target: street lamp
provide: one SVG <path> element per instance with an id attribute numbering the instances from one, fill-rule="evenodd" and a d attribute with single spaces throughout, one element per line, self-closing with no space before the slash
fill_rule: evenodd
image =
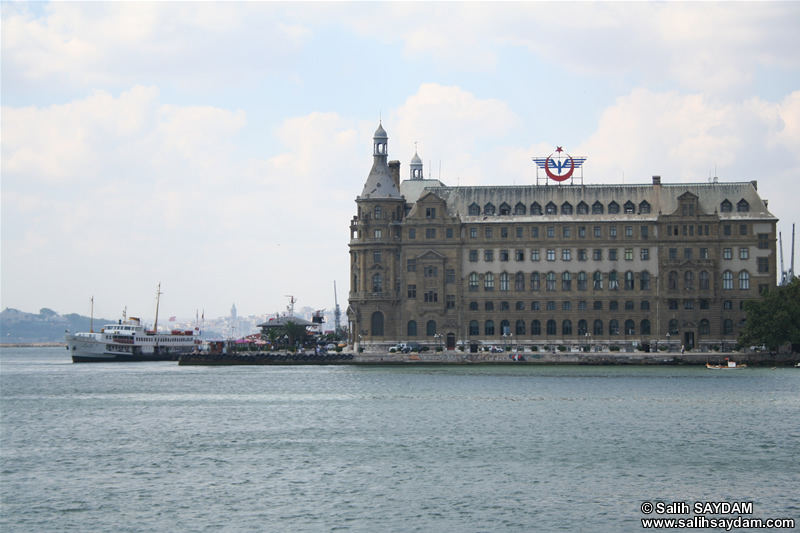
<path id="1" fill-rule="evenodd" d="M 668 353 L 671 352 L 670 338 L 670 334 L 669 331 L 666 335 L 668 346 Z"/>

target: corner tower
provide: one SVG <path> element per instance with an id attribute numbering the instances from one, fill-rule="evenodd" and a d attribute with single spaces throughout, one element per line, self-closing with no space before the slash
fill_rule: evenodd
<path id="1" fill-rule="evenodd" d="M 399 338 L 399 332 L 395 331 L 400 301 L 400 284 L 401 272 L 399 266 L 401 232 L 400 224 L 403 218 L 405 201 L 394 181 L 388 165 L 388 136 L 380 124 L 373 137 L 373 164 L 361 193 L 356 199 L 357 213 L 351 221 L 350 254 L 351 268 L 348 315 L 350 326 L 350 344 L 357 348 L 363 343 L 382 342 Z"/>

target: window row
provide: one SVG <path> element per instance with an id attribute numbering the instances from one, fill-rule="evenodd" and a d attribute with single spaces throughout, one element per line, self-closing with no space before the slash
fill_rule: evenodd
<path id="1" fill-rule="evenodd" d="M 529 291 L 541 291 L 543 284 L 546 291 L 556 291 L 560 280 L 560 291 L 573 291 L 573 274 L 569 272 L 563 272 L 560 276 L 553 272 L 544 273 L 534 272 L 529 275 Z M 635 290 L 635 276 L 633 271 L 626 271 L 621 277 L 619 272 L 613 271 L 606 274 L 596 270 L 591 276 L 591 286 L 594 291 L 604 290 L 604 282 L 607 281 L 608 290 L 619 290 L 621 284 L 624 290 Z M 510 291 L 513 282 L 514 291 L 525 291 L 526 280 L 527 276 L 521 272 L 512 275 L 504 272 L 497 276 L 497 285 L 500 291 Z M 590 279 L 586 272 L 579 272 L 574 278 L 576 288 L 580 291 L 588 290 Z M 473 292 L 479 291 L 481 285 L 479 274 L 474 272 L 468 275 L 468 291 Z M 651 277 L 649 271 L 642 271 L 639 276 L 639 290 L 651 290 Z M 483 275 L 483 291 L 495 291 L 495 274 L 488 272 Z"/>
<path id="2" fill-rule="evenodd" d="M 704 270 L 698 273 L 697 278 L 697 287 L 701 290 L 706 290 L 710 289 L 710 273 Z M 746 270 L 741 270 L 738 275 L 738 288 L 741 290 L 750 290 L 750 273 Z M 683 275 L 683 290 L 695 290 L 695 273 L 691 271 L 686 271 Z M 730 290 L 734 289 L 734 273 L 729 270 L 725 270 L 722 276 L 722 288 L 726 290 Z M 677 290 L 680 288 L 679 283 L 681 277 L 677 271 L 670 271 L 668 274 L 668 290 Z"/>
<path id="3" fill-rule="evenodd" d="M 593 261 L 600 261 L 604 259 L 604 249 L 577 249 L 577 253 L 574 257 L 579 261 L 587 261 L 589 256 L 589 250 Z M 555 261 L 559 256 L 557 249 L 546 249 L 544 256 L 540 249 L 530 250 L 530 261 L 537 262 L 544 257 L 548 261 Z M 620 259 L 619 248 L 605 249 L 607 260 L 616 261 Z M 560 260 L 570 262 L 573 258 L 573 249 L 564 248 L 560 250 Z M 494 262 L 496 249 L 483 249 L 483 262 Z M 512 256 L 510 250 L 500 248 L 498 258 L 500 262 L 508 262 Z M 622 255 L 627 262 L 635 259 L 635 248 L 624 248 Z M 468 251 L 468 258 L 470 262 L 478 262 L 481 250 L 473 249 Z M 520 262 L 525 261 L 525 250 L 513 250 L 513 257 L 515 261 Z M 649 248 L 639 248 L 639 259 L 647 262 L 650 258 Z"/>
<path id="4" fill-rule="evenodd" d="M 532 301 L 527 309 L 525 301 L 515 301 L 515 311 L 538 311 L 542 310 L 541 301 Z M 494 301 L 483 301 L 483 311 L 495 311 L 495 305 Z M 571 311 L 574 303 L 570 301 L 562 301 L 560 307 L 562 311 Z M 612 311 L 620 310 L 620 302 L 614 300 L 608 302 L 608 309 Z M 553 311 L 557 310 L 557 302 L 553 301 L 547 301 L 544 308 L 548 311 Z M 506 301 L 501 301 L 497 310 L 502 311 L 510 311 L 510 302 Z M 479 311 L 480 307 L 479 302 L 475 301 L 469 301 L 469 311 Z M 587 301 L 577 301 L 577 310 L 582 311 L 589 309 Z M 592 309 L 598 311 L 603 311 L 603 301 L 594 301 L 592 304 Z M 646 300 L 640 302 L 640 311 L 650 311 L 650 302 Z M 625 310 L 635 310 L 635 303 L 632 301 L 625 301 L 623 305 Z"/>
<path id="5" fill-rule="evenodd" d="M 484 320 L 482 329 L 479 321 L 473 319 L 469 324 L 469 336 L 508 336 L 512 335 L 521 336 L 528 335 L 532 336 L 547 335 L 554 335 L 588 337 L 588 335 L 598 336 L 606 334 L 605 323 L 599 319 L 592 321 L 590 330 L 590 322 L 584 319 L 578 320 L 575 328 L 572 321 L 568 319 L 562 321 L 559 329 L 557 321 L 552 319 L 548 320 L 543 324 L 539 319 L 531 321 L 529 330 L 526 329 L 528 323 L 521 319 L 514 322 L 513 330 L 510 320 L 503 320 L 499 322 L 499 328 L 496 328 L 494 320 Z M 630 318 L 623 323 L 621 330 L 620 321 L 613 319 L 608 322 L 607 329 L 609 335 L 637 335 L 637 329 L 635 321 Z M 639 322 L 638 335 L 651 335 L 651 323 L 648 319 L 644 319 Z"/>
<path id="6" fill-rule="evenodd" d="M 749 212 L 749 204 L 746 200 L 742 198 L 737 203 L 736 207 L 738 212 Z M 732 203 L 726 198 L 720 205 L 720 212 L 727 213 L 732 212 Z"/>
<path id="7" fill-rule="evenodd" d="M 474 202 L 467 208 L 469 216 L 490 215 L 524 215 L 528 214 L 535 215 L 569 215 L 576 214 L 581 215 L 596 214 L 604 214 L 607 209 L 608 214 L 619 214 L 621 211 L 626 214 L 649 214 L 651 210 L 650 204 L 646 201 L 639 202 L 638 206 L 631 201 L 627 201 L 621 206 L 617 202 L 613 201 L 606 206 L 597 200 L 591 206 L 583 201 L 574 206 L 569 202 L 563 202 L 560 206 L 551 201 L 542 207 L 538 202 L 534 202 L 528 206 L 520 202 L 513 206 L 505 202 L 496 207 L 493 203 L 489 202 L 481 206 Z"/>
<path id="8" fill-rule="evenodd" d="M 604 238 L 603 225 L 597 225 L 592 227 L 567 225 L 559 226 L 547 226 L 543 228 L 538 225 L 530 226 L 530 237 L 534 239 L 540 238 L 540 228 L 544 230 L 541 234 L 550 239 L 557 238 L 572 238 L 575 234 L 579 239 L 584 239 L 590 234 L 595 238 Z M 487 239 L 495 238 L 495 230 L 499 229 L 499 238 L 506 239 L 510 237 L 509 227 L 503 226 L 497 227 L 493 225 L 483 227 L 483 236 Z M 618 225 L 607 226 L 608 230 L 608 238 L 615 239 L 619 236 Z M 634 238 L 634 225 L 624 225 L 622 229 L 626 238 Z M 639 229 L 639 236 L 643 239 L 648 239 L 650 233 L 648 225 L 641 225 Z M 521 226 L 514 227 L 516 238 L 520 239 L 525 238 L 525 228 Z M 469 237 L 476 240 L 479 235 L 478 227 L 468 227 Z"/>

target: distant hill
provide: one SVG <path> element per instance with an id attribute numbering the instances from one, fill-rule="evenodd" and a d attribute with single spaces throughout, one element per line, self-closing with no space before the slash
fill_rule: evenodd
<path id="1" fill-rule="evenodd" d="M 48 308 L 42 308 L 38 314 L 23 312 L 16 309 L 6 308 L 0 314 L 0 343 L 29 343 L 52 342 L 63 342 L 65 330 L 75 332 L 90 331 L 90 317 L 74 314 L 61 315 Z M 117 322 L 118 321 L 94 317 L 94 327 L 97 332 L 104 324 Z"/>

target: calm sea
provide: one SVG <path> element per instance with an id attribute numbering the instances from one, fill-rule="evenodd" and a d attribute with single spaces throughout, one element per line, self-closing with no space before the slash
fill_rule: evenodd
<path id="1" fill-rule="evenodd" d="M 176 363 L 72 364 L 65 349 L 4 349 L 0 354 L 0 528 L 4 532 L 128 532 L 199 531 L 351 532 L 642 531 L 640 505 L 646 501 L 746 501 L 754 503 L 752 518 L 800 518 L 800 368 L 713 371 L 698 367 L 445 366 L 425 367 L 179 367 Z"/>

